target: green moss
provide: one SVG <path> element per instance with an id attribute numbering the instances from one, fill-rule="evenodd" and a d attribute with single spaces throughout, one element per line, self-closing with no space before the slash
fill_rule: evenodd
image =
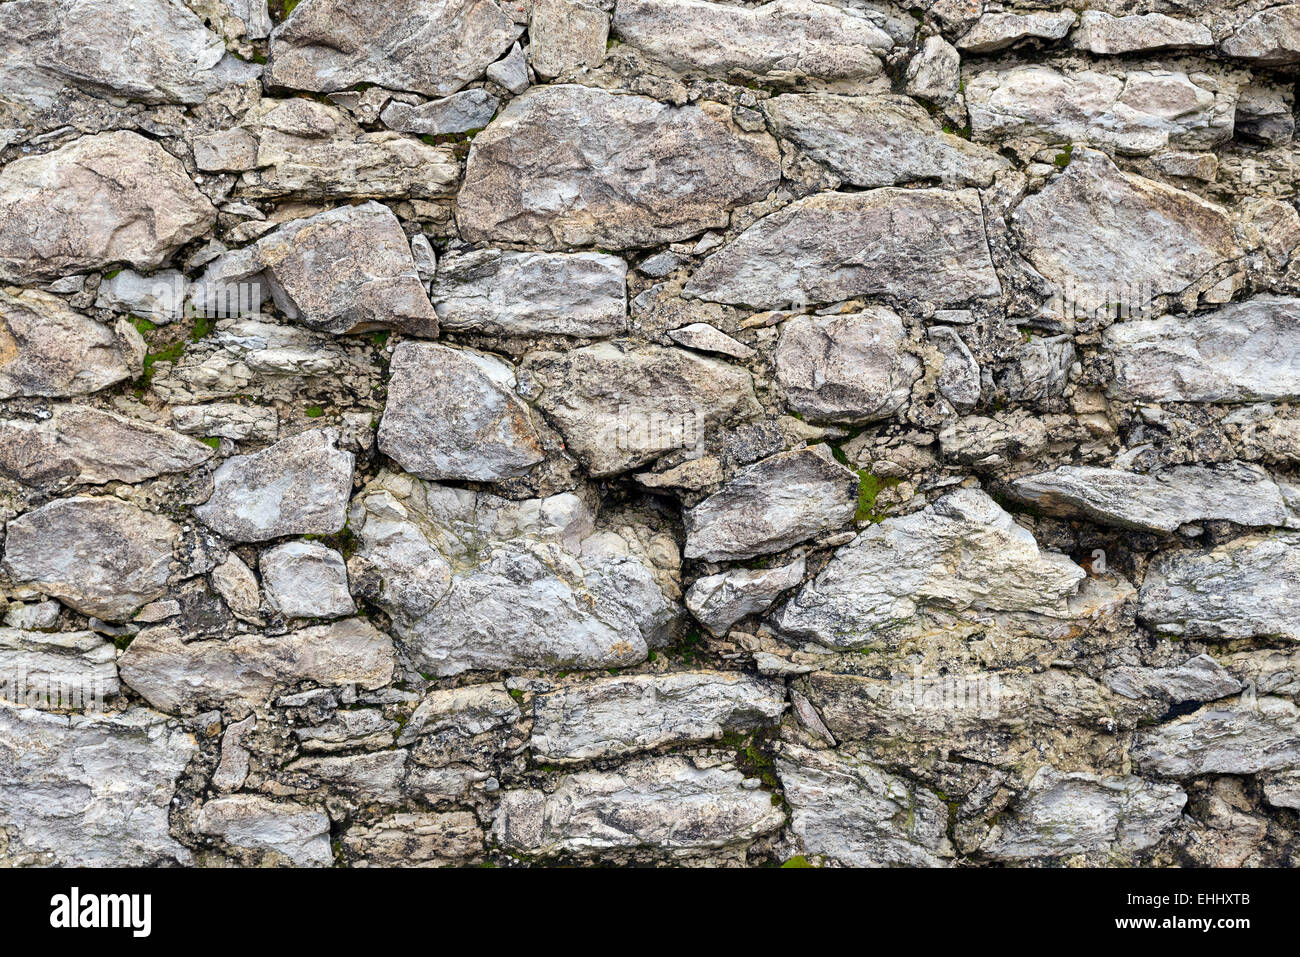
<path id="1" fill-rule="evenodd" d="M 209 446 L 214 449 L 218 448 L 220 441 L 219 437 L 213 436 L 199 438 L 199 441 Z"/>
<path id="2" fill-rule="evenodd" d="M 515 701 L 520 702 L 524 699 L 525 695 L 521 689 L 509 689 L 509 693 Z"/>
<path id="3" fill-rule="evenodd" d="M 150 333 L 157 329 L 157 325 L 149 320 L 144 318 L 132 315 L 130 318 L 132 323 L 139 332 L 143 335 Z"/>
<path id="4" fill-rule="evenodd" d="M 1073 149 L 1073 144 L 1069 144 L 1063 151 L 1057 154 L 1053 162 L 1056 167 L 1060 169 L 1065 169 L 1071 161 Z"/>
<path id="5" fill-rule="evenodd" d="M 791 869 L 806 868 L 813 868 L 813 866 L 804 855 L 798 855 L 791 858 L 780 865 L 782 869 L 791 868 Z"/>
<path id="6" fill-rule="evenodd" d="M 310 405 L 305 408 L 305 415 L 309 418 L 316 418 L 320 417 L 325 413 L 322 407 L 318 405 Z"/>
<path id="7" fill-rule="evenodd" d="M 858 470 L 859 481 L 858 498 L 858 506 L 854 518 L 856 522 L 867 522 L 878 523 L 886 517 L 885 513 L 876 511 L 876 500 L 881 490 L 899 485 L 901 480 L 896 478 L 882 478 L 866 470 Z"/>

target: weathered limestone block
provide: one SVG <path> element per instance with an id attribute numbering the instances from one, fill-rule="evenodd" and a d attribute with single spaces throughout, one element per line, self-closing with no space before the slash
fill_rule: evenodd
<path id="1" fill-rule="evenodd" d="M 593 245 L 616 250 L 684 239 L 709 228 L 725 227 L 730 209 L 765 198 L 780 178 L 777 143 L 765 132 L 748 133 L 735 125 L 729 108 L 708 101 L 676 108 L 641 96 L 621 95 L 570 84 L 535 89 L 511 102 L 473 142 L 455 214 L 462 235 L 471 242 L 518 242 L 546 249 Z"/>
<path id="2" fill-rule="evenodd" d="M 4 567 L 16 581 L 31 583 L 40 592 L 51 595 L 79 612 L 109 620 L 124 620 L 144 604 L 164 594 L 174 549 L 181 529 L 168 519 L 111 497 L 78 496 L 57 500 L 9 521 L 5 536 Z"/>
<path id="3" fill-rule="evenodd" d="M 53 708 L 102 706 L 102 699 L 115 695 L 120 689 L 116 664 L 116 652 L 111 641 L 89 631 L 65 632 L 30 631 L 0 626 L 0 699 L 16 703 L 24 703 L 22 686 L 5 688 L 20 675 L 26 680 L 26 693 L 36 693 L 38 697 L 28 706 Z"/>
<path id="4" fill-rule="evenodd" d="M 315 542 L 292 541 L 280 545 L 261 553 L 259 567 L 268 602 L 287 618 L 334 618 L 355 614 L 356 606 L 349 592 L 347 573 L 343 558 L 337 551 Z"/>
<path id="5" fill-rule="evenodd" d="M 143 341 L 129 326 L 113 329 L 69 309 L 62 299 L 37 290 L 0 290 L 0 399 L 18 396 L 68 396 L 92 393 L 132 376 L 136 364 L 143 356 Z"/>
<path id="6" fill-rule="evenodd" d="M 334 861 L 330 846 L 329 818 L 323 811 L 285 802 L 279 802 L 254 794 L 233 794 L 210 799 L 199 809 L 194 826 L 196 833 L 216 838 L 238 850 L 252 853 L 259 863 L 284 866 L 328 866 Z"/>
<path id="7" fill-rule="evenodd" d="M 473 814 L 463 811 L 440 813 L 400 813 L 368 825 L 353 825 L 344 832 L 341 842 L 344 852 L 351 856 L 354 866 L 379 867 L 425 867 L 461 865 L 480 856 L 484 845 L 484 834 Z"/>
<path id="8" fill-rule="evenodd" d="M 956 42 L 958 50 L 971 53 L 987 53 L 1000 50 L 1026 39 L 1048 41 L 1061 40 L 1075 24 L 1077 16 L 1072 10 L 1057 11 L 1035 11 L 1023 14 L 1009 12 L 984 14 L 974 26 Z"/>
<path id="9" fill-rule="evenodd" d="M 727 731 L 747 729 L 773 723 L 785 709 L 784 687 L 736 673 L 714 671 L 616 677 L 569 685 L 535 697 L 534 722 L 530 746 L 541 762 L 564 763 L 608 758 L 669 745 L 696 743 L 720 738 Z"/>
<path id="10" fill-rule="evenodd" d="M 341 530 L 345 522 L 354 460 L 354 454 L 337 449 L 337 429 L 318 429 L 292 436 L 254 454 L 230 457 L 214 473 L 214 492 L 206 503 L 194 509 L 194 515 L 217 532 L 236 541 L 261 541 L 293 534 L 332 534 Z"/>
<path id="11" fill-rule="evenodd" d="M 388 398 L 377 436 L 379 448 L 412 474 L 431 480 L 499 481 L 523 475 L 546 457 L 527 404 L 516 394 L 515 367 L 494 355 L 432 343 L 405 342 L 398 345 L 392 355 Z"/>
<path id="12" fill-rule="evenodd" d="M 687 758 L 667 757 L 627 763 L 615 772 L 588 771 L 562 776 L 554 794 L 529 789 L 504 792 L 492 835 L 507 847 L 543 856 L 567 853 L 587 855 L 609 851 L 646 849 L 676 857 L 744 844 L 783 825 L 786 816 L 763 788 L 745 786 L 743 773 L 725 768 L 700 768 Z"/>
<path id="13" fill-rule="evenodd" d="M 736 560 L 778 552 L 848 522 L 857 510 L 858 475 L 834 461 L 823 445 L 781 453 L 739 470 L 720 490 L 683 513 L 686 530 L 685 557 L 713 561 Z"/>
<path id="14" fill-rule="evenodd" d="M 857 297 L 878 296 L 926 300 L 942 307 L 1000 295 L 1001 288 L 990 259 L 979 197 L 973 190 L 950 191 L 935 189 L 906 190 L 887 188 L 855 193 L 820 193 L 800 200 L 760 220 L 697 268 L 682 295 L 719 302 L 771 308 L 794 303 L 822 303 Z"/>
<path id="15" fill-rule="evenodd" d="M 1096 54 L 1111 55 L 1173 48 L 1184 49 L 1204 48 L 1214 45 L 1210 29 L 1201 23 L 1178 19 L 1159 13 L 1123 16 L 1116 16 L 1097 10 L 1085 10 L 1080 14 L 1079 25 L 1072 37 L 1072 43 L 1077 47 Z"/>
<path id="16" fill-rule="evenodd" d="M 490 122 L 499 105 L 499 100 L 484 89 L 475 88 L 415 106 L 397 101 L 390 102 L 380 115 L 383 124 L 393 130 L 421 135 L 446 135 L 482 129 Z"/>
<path id="17" fill-rule="evenodd" d="M 1103 674 L 1103 681 L 1112 691 L 1134 700 L 1154 698 L 1177 704 L 1192 702 L 1211 701 L 1237 693 L 1242 690 L 1242 683 L 1228 673 L 1221 665 L 1208 655 L 1201 654 L 1189 659 L 1181 665 L 1162 668 L 1123 666 L 1109 670 Z"/>
<path id="18" fill-rule="evenodd" d="M 169 834 L 168 813 L 177 781 L 197 747 L 193 736 L 169 725 L 167 717 L 140 706 L 119 714 L 64 715 L 13 707 L 0 701 L 0 825 L 9 833 L 5 862 L 73 866 L 142 866 L 192 863 L 192 854 Z"/>
<path id="19" fill-rule="evenodd" d="M 548 80 L 584 68 L 596 68 L 604 61 L 609 29 L 609 17 L 598 5 L 581 0 L 535 0 L 532 6 L 529 25 L 530 58 L 534 71 L 541 80 Z"/>
<path id="20" fill-rule="evenodd" d="M 1230 36 L 1221 43 L 1221 48 L 1226 54 L 1263 66 L 1284 67 L 1300 62 L 1300 4 L 1286 4 L 1267 8 L 1253 15 Z"/>
<path id="21" fill-rule="evenodd" d="M 820 856 L 847 867 L 944 867 L 955 854 L 947 835 L 948 809 L 945 803 L 934 793 L 843 752 L 815 750 L 783 744 L 776 759 L 776 768 L 786 799 L 791 807 L 791 827 L 807 854 Z"/>
<path id="22" fill-rule="evenodd" d="M 303 0 L 271 35 L 266 79 L 267 85 L 331 93 L 364 83 L 436 96 L 449 95 L 476 78 L 513 43 L 523 31 L 493 0 L 380 0 L 359 5 L 348 0 Z"/>
<path id="23" fill-rule="evenodd" d="M 1140 772 L 1178 778 L 1212 774 L 1254 774 L 1259 772 L 1300 767 L 1300 712 L 1294 703 L 1282 698 L 1266 696 L 1257 698 L 1243 698 L 1206 705 L 1194 713 L 1178 718 L 1139 735 L 1133 743 L 1134 767 Z"/>
<path id="24" fill-rule="evenodd" d="M 122 682 L 163 712 L 193 714 L 208 706 L 253 706 L 268 703 L 275 693 L 307 680 L 328 687 L 354 683 L 370 690 L 388 684 L 393 678 L 394 652 L 391 639 L 364 620 L 356 618 L 296 630 L 283 635 L 241 634 L 229 639 L 185 641 L 182 631 L 167 625 L 142 630 L 123 653 L 119 665 Z"/>
<path id="25" fill-rule="evenodd" d="M 128 130 L 81 137 L 49 153 L 17 159 L 0 168 L 0 281 L 28 283 L 106 267 L 122 262 L 147 271 L 165 263 L 175 250 L 213 228 L 217 210 L 192 182 L 179 161 L 155 142 Z"/>
<path id="26" fill-rule="evenodd" d="M 520 370 L 542 389 L 535 403 L 565 438 L 567 448 L 594 477 L 608 476 L 640 466 L 674 449 L 702 449 L 707 431 L 729 420 L 751 418 L 759 411 L 750 374 L 741 368 L 681 349 L 604 342 L 563 353 L 540 352 L 527 355 Z"/>
<path id="27" fill-rule="evenodd" d="M 732 625 L 746 616 L 765 612 L 781 593 L 801 584 L 805 570 L 805 560 L 801 558 L 790 564 L 770 569 L 733 569 L 698 579 L 691 587 L 684 598 L 691 613 L 714 634 L 724 635 Z"/>

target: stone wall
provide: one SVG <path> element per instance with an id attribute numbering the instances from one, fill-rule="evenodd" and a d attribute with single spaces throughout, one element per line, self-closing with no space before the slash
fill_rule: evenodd
<path id="1" fill-rule="evenodd" d="M 393 864 L 1282 865 L 1296 863 L 1300 802 L 1300 243 L 1294 130 L 1300 4 L 1158 0 L 885 3 L 872 0 L 301 0 L 9 0 L 0 4 L 0 734 L 0 864 Z"/>

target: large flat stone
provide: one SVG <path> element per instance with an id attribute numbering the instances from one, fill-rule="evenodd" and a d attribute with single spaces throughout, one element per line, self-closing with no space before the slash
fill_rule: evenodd
<path id="1" fill-rule="evenodd" d="M 68 396 L 92 393 L 130 377 L 133 371 L 134 350 L 129 333 L 102 324 L 69 309 L 62 299 L 37 290 L 0 290 L 0 399 L 21 396 Z"/>
<path id="2" fill-rule="evenodd" d="M 1179 778 L 1213 774 L 1244 775 L 1267 771 L 1300 767 L 1300 710 L 1290 701 L 1280 697 L 1262 696 L 1257 698 L 1244 698 L 1207 705 L 1194 712 L 1142 733 L 1134 740 L 1133 757 L 1135 768 L 1144 773 Z"/>

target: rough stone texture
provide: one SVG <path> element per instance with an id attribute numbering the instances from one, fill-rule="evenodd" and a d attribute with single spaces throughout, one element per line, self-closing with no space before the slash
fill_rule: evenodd
<path id="1" fill-rule="evenodd" d="M 262 553 L 259 565 L 268 602 L 283 615 L 290 618 L 336 618 L 354 614 L 357 609 L 349 591 L 346 568 L 342 557 L 338 552 L 314 542 L 286 542 Z"/>
<path id="2" fill-rule="evenodd" d="M 290 534 L 332 534 L 344 526 L 347 500 L 351 487 L 354 455 L 336 448 L 337 435 L 332 429 L 308 431 L 281 441 L 258 453 L 230 458 L 215 471 L 213 495 L 193 513 L 220 534 L 237 541 L 262 541 Z"/>
<path id="3" fill-rule="evenodd" d="M 724 732 L 770 724 L 786 709 L 783 690 L 766 681 L 723 672 L 686 672 L 666 675 L 602 678 L 536 696 L 534 707 L 534 723 L 530 746 L 541 761 L 565 763 L 607 758 L 665 746 L 695 743 L 720 738 Z"/>
<path id="4" fill-rule="evenodd" d="M 584 68 L 598 67 L 604 61 L 609 29 L 609 17 L 598 5 L 580 0 L 535 0 L 532 6 L 529 25 L 530 57 L 534 71 L 540 79 L 548 80 Z"/>
<path id="5" fill-rule="evenodd" d="M 882 71 L 877 54 L 888 51 L 893 44 L 888 34 L 832 6 L 805 0 L 778 0 L 754 9 L 699 0 L 617 0 L 612 26 L 616 36 L 674 68 L 725 77 L 738 76 L 785 82 L 807 79 L 830 81 L 857 80 L 874 77 Z"/>
<path id="6" fill-rule="evenodd" d="M 13 419 L 0 421 L 0 474 L 26 484 L 49 485 L 72 484 L 103 484 L 114 481 L 139 482 L 161 474 L 187 471 L 196 468 L 213 456 L 212 448 L 165 428 L 86 406 L 56 405 L 50 418 L 37 422 Z"/>
<path id="7" fill-rule="evenodd" d="M 745 843 L 782 825 L 785 812 L 772 804 L 769 793 L 761 788 L 745 788 L 743 773 L 723 768 L 700 768 L 686 758 L 666 757 L 624 765 L 620 772 L 580 772 L 562 777 L 554 794 L 525 789 L 504 794 L 493 836 L 507 846 L 538 855 L 569 853 L 580 855 L 651 847 L 680 855 Z"/>
<path id="8" fill-rule="evenodd" d="M 448 330 L 480 332 L 492 335 L 532 335 L 553 334 L 584 337 L 614 336 L 626 330 L 626 264 L 621 258 L 597 253 L 523 253 L 486 249 L 442 257 L 432 295 L 442 327 Z"/>
<path id="9" fill-rule="evenodd" d="M 0 857 L 7 864 L 106 866 L 137 866 L 192 863 L 192 854 L 169 834 L 168 810 L 179 776 L 197 749 L 194 737 L 171 724 L 165 715 L 137 707 L 116 715 L 63 715 L 0 704 L 0 824 L 8 834 L 8 847 Z"/>
<path id="10" fill-rule="evenodd" d="M 621 249 L 683 239 L 709 227 L 725 226 L 729 209 L 765 198 L 779 179 L 777 144 L 765 133 L 749 133 L 736 126 L 728 109 L 712 102 L 675 108 L 641 96 L 617 95 L 586 87 L 562 85 L 534 90 L 508 105 L 474 141 L 467 163 L 464 184 L 457 197 L 457 222 L 466 239 L 476 242 L 523 242 L 546 249 L 590 245 Z M 665 191 L 659 176 L 670 169 L 683 172 L 679 188 Z M 610 127 L 624 131 L 615 139 L 606 134 Z"/>
<path id="11" fill-rule="evenodd" d="M 397 101 L 392 102 L 382 111 L 381 120 L 389 129 L 422 135 L 446 135 L 481 129 L 489 123 L 499 106 L 499 100 L 484 90 L 476 88 L 415 106 Z"/>
<path id="12" fill-rule="evenodd" d="M 958 50 L 970 53 L 988 53 L 1003 49 L 1026 39 L 1050 41 L 1062 39 L 1075 23 L 1076 15 L 1072 10 L 1031 12 L 1026 14 L 1012 13 L 988 13 L 981 17 L 974 27 L 957 41 Z"/>
<path id="13" fill-rule="evenodd" d="M 1211 31 L 1203 24 L 1174 18 L 1160 13 L 1152 13 L 1117 17 L 1099 10 L 1084 10 L 1080 15 L 1078 28 L 1071 39 L 1075 46 L 1096 54 L 1120 54 L 1171 48 L 1198 48 L 1211 46 L 1213 42 Z"/>
<path id="14" fill-rule="evenodd" d="M 738 569 L 700 578 L 691 587 L 685 597 L 685 603 L 693 615 L 713 633 L 721 635 L 742 618 L 766 611 L 781 594 L 802 583 L 806 564 L 802 558 L 791 564 L 771 569 Z"/>
<path id="15" fill-rule="evenodd" d="M 458 811 L 445 813 L 408 813 L 398 814 L 371 825 L 351 827 L 344 835 L 341 843 L 346 852 L 356 857 L 356 866 L 399 867 L 456 865 L 478 856 L 483 849 L 484 837 L 482 829 L 471 813 Z"/>
<path id="16" fill-rule="evenodd" d="M 78 496 L 54 501 L 9 522 L 5 535 L 4 568 L 15 580 L 25 582 L 82 613 L 110 620 L 129 618 L 141 605 L 164 594 L 179 528 L 172 521 L 111 497 Z"/>
<path id="17" fill-rule="evenodd" d="M 1261 771 L 1290 768 L 1300 765 L 1300 712 L 1294 703 L 1283 698 L 1267 696 L 1252 700 L 1244 698 L 1206 706 L 1192 714 L 1179 718 L 1139 735 L 1134 743 L 1133 756 L 1137 769 L 1163 776 L 1180 778 L 1210 773 L 1235 774 L 1253 774 Z"/>
<path id="18" fill-rule="evenodd" d="M 1221 46 L 1225 54 L 1266 66 L 1286 66 L 1300 62 L 1300 4 L 1286 4 L 1262 10 L 1248 19 L 1229 37 L 1222 42 Z"/>
<path id="19" fill-rule="evenodd" d="M 322 92 L 341 91 L 359 83 L 371 83 L 391 89 L 408 90 L 430 96 L 446 96 L 483 74 L 486 67 L 506 50 L 522 31 L 493 0 L 385 0 L 359 5 L 343 0 L 303 0 L 271 35 L 266 79 L 270 85 Z"/>
<path id="20" fill-rule="evenodd" d="M 115 648 L 107 639 L 88 631 L 68 632 L 23 631 L 17 628 L 0 627 L 0 674 L 5 676 L 4 683 L 16 682 L 15 676 L 21 675 L 28 684 L 27 692 L 41 696 L 41 703 L 52 701 L 48 706 L 59 707 L 59 699 L 68 704 L 89 703 L 96 695 L 106 698 L 119 693 Z M 21 704 L 22 687 L 4 688 L 3 699 Z"/>
<path id="21" fill-rule="evenodd" d="M 378 447 L 412 474 L 434 480 L 496 481 L 522 475 L 545 457 L 527 405 L 515 393 L 514 367 L 490 354 L 449 348 L 438 344 L 406 342 L 393 351 L 389 397 L 378 431 Z"/>
<path id="22" fill-rule="evenodd" d="M 978 197 L 973 191 L 883 189 L 858 193 L 822 193 L 798 201 L 762 219 L 725 248 L 706 259 L 685 287 L 684 294 L 713 301 L 762 307 L 777 307 L 793 303 L 821 303 L 856 297 L 887 296 L 902 299 L 921 298 L 944 306 L 999 295 L 1000 286 L 991 264 Z"/>
<path id="23" fill-rule="evenodd" d="M 329 837 L 329 819 L 323 811 L 277 802 L 254 794 L 237 794 L 210 799 L 200 809 L 195 820 L 195 832 L 217 839 L 234 848 L 264 855 L 264 863 L 296 866 L 329 866 L 333 861 Z"/>
<path id="24" fill-rule="evenodd" d="M 125 329 L 116 330 L 69 309 L 60 298 L 35 290 L 7 291 L 0 289 L 0 398 L 19 396 L 71 396 L 94 392 L 127 378 L 132 374 L 135 341 Z"/>

